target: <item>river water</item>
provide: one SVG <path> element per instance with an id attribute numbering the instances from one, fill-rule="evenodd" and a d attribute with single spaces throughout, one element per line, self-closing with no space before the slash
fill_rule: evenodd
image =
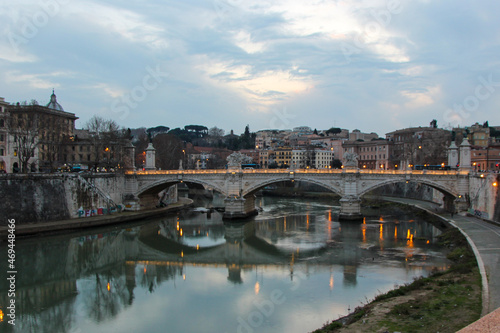
<path id="1" fill-rule="evenodd" d="M 256 199 L 262 210 L 259 215 L 245 222 L 223 223 L 220 213 L 207 214 L 196 210 L 128 225 L 122 228 L 95 229 L 73 235 L 42 237 L 16 241 L 16 326 L 7 325 L 5 315 L 0 326 L 2 332 L 240 332 L 309 332 L 367 302 L 377 295 L 437 270 L 445 269 L 448 264 L 444 251 L 437 243 L 438 229 L 414 216 L 406 215 L 392 216 L 382 212 L 359 223 L 337 221 L 338 207 L 332 205 L 332 199 L 299 199 L 264 197 Z M 8 300 L 6 279 L 0 281 L 0 306 L 5 313 Z M 2 244 L 0 257 L 6 259 L 6 246 Z M 8 271 L 5 259 L 0 264 L 1 272 Z"/>

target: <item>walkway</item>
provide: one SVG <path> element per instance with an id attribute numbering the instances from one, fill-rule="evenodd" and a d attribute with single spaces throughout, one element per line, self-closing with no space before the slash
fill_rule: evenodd
<path id="1" fill-rule="evenodd" d="M 438 205 L 434 203 L 409 199 L 388 197 L 382 197 L 385 200 L 409 204 L 429 211 L 446 219 L 453 225 L 457 227 L 465 234 L 475 253 L 481 273 L 483 282 L 483 303 L 482 316 L 492 312 L 496 309 L 500 307 L 500 223 L 490 223 L 478 218 L 468 216 L 464 216 L 455 214 L 452 219 L 449 213 L 435 212 Z"/>

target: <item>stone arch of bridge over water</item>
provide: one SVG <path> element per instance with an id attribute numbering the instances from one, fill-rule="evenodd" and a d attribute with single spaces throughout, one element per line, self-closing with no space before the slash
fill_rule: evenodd
<path id="1" fill-rule="evenodd" d="M 341 196 L 340 190 L 316 180 L 299 178 L 295 179 L 291 179 L 290 176 L 282 176 L 274 178 L 268 179 L 247 185 L 243 182 L 243 188 L 239 197 L 232 198 L 228 197 L 225 201 L 225 208 L 224 219 L 231 219 L 242 218 L 257 214 L 257 211 L 255 207 L 255 193 L 267 186 L 278 183 L 297 181 L 314 184 L 318 185 L 340 196 Z"/>
<path id="2" fill-rule="evenodd" d="M 412 179 L 408 180 L 400 179 L 393 179 L 389 180 L 385 180 L 368 186 L 359 192 L 359 198 L 370 192 L 381 187 L 394 184 L 401 183 L 413 183 L 425 185 L 432 188 L 437 190 L 444 195 L 443 200 L 445 209 L 449 210 L 453 209 L 453 201 L 459 197 L 459 194 L 455 190 L 448 187 L 440 183 L 429 180 Z"/>
<path id="3" fill-rule="evenodd" d="M 245 197 L 255 195 L 255 193 L 267 186 L 279 183 L 296 181 L 297 182 L 312 184 L 317 185 L 341 197 L 342 195 L 340 188 L 333 187 L 318 180 L 306 178 L 301 178 L 291 179 L 287 175 L 286 177 L 282 177 L 270 179 L 261 182 L 257 184 L 252 185 L 248 188 L 242 191 L 242 196 Z"/>
<path id="4" fill-rule="evenodd" d="M 141 203 L 141 207 L 146 208 L 153 208 L 157 206 L 159 202 L 158 194 L 162 191 L 174 185 L 181 183 L 181 182 L 187 184 L 188 188 L 192 184 L 197 185 L 194 187 L 201 188 L 211 188 L 215 191 L 220 193 L 224 196 L 226 195 L 224 190 L 207 182 L 200 180 L 160 180 L 149 184 L 139 189 L 134 195 L 139 199 Z"/>

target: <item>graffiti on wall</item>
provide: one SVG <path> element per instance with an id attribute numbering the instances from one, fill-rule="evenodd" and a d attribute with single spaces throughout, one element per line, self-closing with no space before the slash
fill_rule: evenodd
<path id="1" fill-rule="evenodd" d="M 485 219 L 489 219 L 489 214 L 486 212 L 471 208 L 468 212 L 472 215 L 476 217 Z"/>
<path id="2" fill-rule="evenodd" d="M 124 208 L 120 205 L 115 206 L 108 208 L 101 207 L 96 209 L 83 209 L 83 207 L 80 207 L 77 212 L 77 216 L 80 217 L 89 217 L 94 216 L 111 214 L 117 212 L 121 212 Z"/>

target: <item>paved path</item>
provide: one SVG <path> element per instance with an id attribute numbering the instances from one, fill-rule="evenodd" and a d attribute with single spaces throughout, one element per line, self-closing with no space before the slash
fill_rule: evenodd
<path id="1" fill-rule="evenodd" d="M 431 202 L 400 198 L 384 197 L 384 200 L 392 201 L 409 204 L 425 209 L 448 220 L 453 225 L 457 227 L 465 234 L 475 253 L 481 273 L 483 282 L 483 307 L 482 316 L 494 311 L 495 309 L 500 308 L 500 223 L 490 223 L 478 218 L 468 216 L 464 216 L 455 214 L 452 218 L 448 212 L 435 212 L 438 205 Z"/>

